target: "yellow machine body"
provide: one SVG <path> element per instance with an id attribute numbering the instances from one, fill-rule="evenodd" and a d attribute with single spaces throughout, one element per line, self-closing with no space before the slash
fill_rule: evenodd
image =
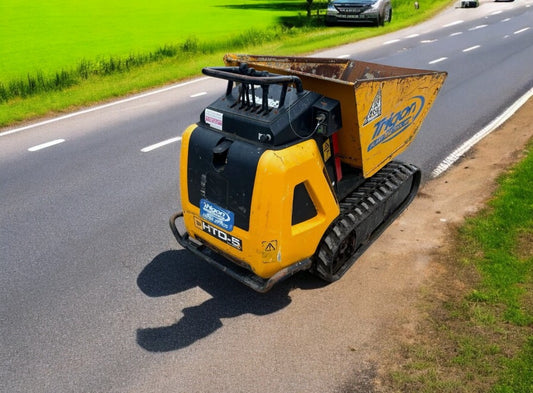
<path id="1" fill-rule="evenodd" d="M 181 200 L 186 230 L 189 235 L 219 252 L 238 264 L 243 265 L 261 278 L 269 278 L 279 271 L 297 262 L 311 257 L 328 226 L 339 214 L 338 203 L 325 175 L 323 159 L 314 140 L 308 140 L 281 150 L 267 150 L 260 157 L 254 184 L 248 232 L 235 226 L 231 232 L 215 227 L 200 216 L 200 208 L 189 201 L 187 172 L 190 135 L 198 128 L 193 124 L 183 133 L 180 163 L 181 172 L 180 177 Z M 304 185 L 316 209 L 316 216 L 293 226 L 292 217 L 295 187 L 300 184 Z"/>
<path id="2" fill-rule="evenodd" d="M 412 201 L 420 183 L 420 170 L 412 165 L 393 161 L 414 139 L 446 76 L 445 72 L 410 69 L 345 59 L 236 55 L 229 54 L 224 57 L 226 67 L 206 67 L 203 74 L 228 80 L 226 93 L 203 110 L 198 123 L 189 126 L 182 136 L 180 166 L 180 193 L 182 210 L 171 217 L 170 226 L 179 243 L 199 257 L 257 291 L 264 292 L 277 282 L 301 270 L 310 270 L 326 281 L 336 281 L 378 236 Z M 179 232 L 175 220 L 183 218 L 185 232 Z"/>
<path id="3" fill-rule="evenodd" d="M 245 63 L 259 70 L 298 76 L 302 81 L 304 89 L 314 91 L 340 101 L 343 127 L 338 131 L 339 145 L 338 157 L 348 164 L 361 169 L 365 177 L 370 177 L 395 157 L 405 150 L 413 140 L 436 97 L 446 77 L 446 73 L 442 72 L 396 67 L 348 59 L 262 56 L 227 54 L 224 59 L 227 66 L 236 66 Z"/>

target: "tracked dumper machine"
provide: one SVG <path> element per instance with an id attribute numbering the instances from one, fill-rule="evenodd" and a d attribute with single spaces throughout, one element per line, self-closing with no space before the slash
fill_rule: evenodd
<path id="1" fill-rule="evenodd" d="M 225 55 L 225 67 L 204 67 L 203 74 L 228 81 L 225 94 L 202 111 L 198 123 L 188 127 L 182 137 L 180 164 L 180 187 L 182 212 L 175 213 L 170 220 L 171 228 L 180 245 L 256 291 L 266 292 L 276 283 L 300 270 L 309 270 L 328 282 L 338 280 L 378 236 L 413 200 L 420 183 L 420 170 L 412 165 L 393 161 L 413 140 L 446 77 L 447 73 L 394 67 L 347 59 Z"/>

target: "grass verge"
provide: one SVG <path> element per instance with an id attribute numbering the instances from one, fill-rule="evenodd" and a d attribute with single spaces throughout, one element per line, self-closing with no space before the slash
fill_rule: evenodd
<path id="1" fill-rule="evenodd" d="M 159 47 L 172 46 L 193 36 L 200 40 L 216 39 L 226 40 L 252 28 L 263 30 L 277 23 L 282 18 L 292 17 L 303 10 L 302 0 L 268 0 L 259 2 L 255 0 L 206 0 L 194 2 L 183 0 L 130 0 L 126 3 L 122 0 L 96 0 L 86 1 L 56 0 L 40 1 L 2 0 L 0 6 L 0 81 L 5 82 L 16 77 L 24 78 L 28 72 L 34 74 L 39 71 L 44 75 L 63 69 L 69 69 L 83 58 L 92 62 L 99 59 L 128 57 L 147 53 Z M 319 6 L 320 1 L 313 1 Z"/>
<path id="2" fill-rule="evenodd" d="M 198 75 L 202 67 L 208 65 L 221 65 L 223 53 L 234 52 L 279 55 L 301 55 L 324 48 L 331 47 L 379 35 L 406 27 L 427 19 L 453 2 L 449 0 L 419 1 L 421 5 L 420 10 L 415 10 L 410 0 L 394 0 L 394 21 L 384 27 L 323 27 L 321 15 L 310 20 L 303 16 L 280 20 L 280 25 L 264 30 L 248 30 L 226 41 L 214 42 L 202 41 L 192 36 L 180 44 L 158 48 L 151 53 L 108 58 L 93 61 L 83 60 L 71 69 L 58 71 L 49 75 L 40 74 L 30 75 L 22 80 L 16 80 L 4 84 L 4 99 L 0 101 L 0 128 L 36 118 L 74 110 L 81 107 Z M 6 91 L 11 89 L 16 93 L 13 97 Z"/>
<path id="3" fill-rule="evenodd" d="M 499 179 L 499 187 L 485 210 L 474 217 L 467 219 L 464 225 L 456 230 L 454 246 L 445 262 L 447 271 L 439 279 L 440 285 L 431 295 L 427 312 L 429 317 L 420 327 L 416 344 L 402 345 L 400 367 L 389 375 L 388 383 L 391 391 L 412 392 L 456 392 L 526 393 L 533 392 L 533 190 L 529 185 L 533 184 L 533 154 L 528 154 L 524 160 Z M 530 152 L 533 147 L 531 140 L 525 151 Z"/>

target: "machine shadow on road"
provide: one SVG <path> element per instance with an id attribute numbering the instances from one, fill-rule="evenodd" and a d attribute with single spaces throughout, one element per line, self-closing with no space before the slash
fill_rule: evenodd
<path id="1" fill-rule="evenodd" d="M 182 349 L 209 335 L 222 327 L 221 318 L 231 318 L 250 313 L 259 316 L 271 314 L 291 304 L 290 291 L 295 288 L 308 289 L 317 288 L 324 285 L 320 280 L 306 273 L 300 274 L 280 283 L 266 294 L 257 293 L 232 279 L 206 263 L 197 259 L 186 250 L 170 250 L 157 255 L 139 274 L 137 284 L 143 293 L 150 297 L 161 297 L 173 295 L 198 287 L 210 294 L 212 298 L 197 306 L 182 309 L 183 316 L 175 325 L 137 329 L 137 344 L 150 352 L 164 352 Z"/>

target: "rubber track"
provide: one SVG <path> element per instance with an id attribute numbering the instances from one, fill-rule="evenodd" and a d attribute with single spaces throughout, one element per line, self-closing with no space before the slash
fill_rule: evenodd
<path id="1" fill-rule="evenodd" d="M 340 215 L 327 230 L 319 245 L 314 257 L 315 261 L 314 272 L 324 280 L 331 282 L 339 279 L 366 249 L 410 203 L 416 194 L 420 181 L 420 170 L 415 166 L 398 162 L 391 162 L 346 197 L 340 204 Z M 333 261 L 335 253 L 339 252 L 339 248 L 347 247 L 354 247 L 353 254 L 346 260 Z M 355 230 L 355 240 L 346 238 Z"/>

